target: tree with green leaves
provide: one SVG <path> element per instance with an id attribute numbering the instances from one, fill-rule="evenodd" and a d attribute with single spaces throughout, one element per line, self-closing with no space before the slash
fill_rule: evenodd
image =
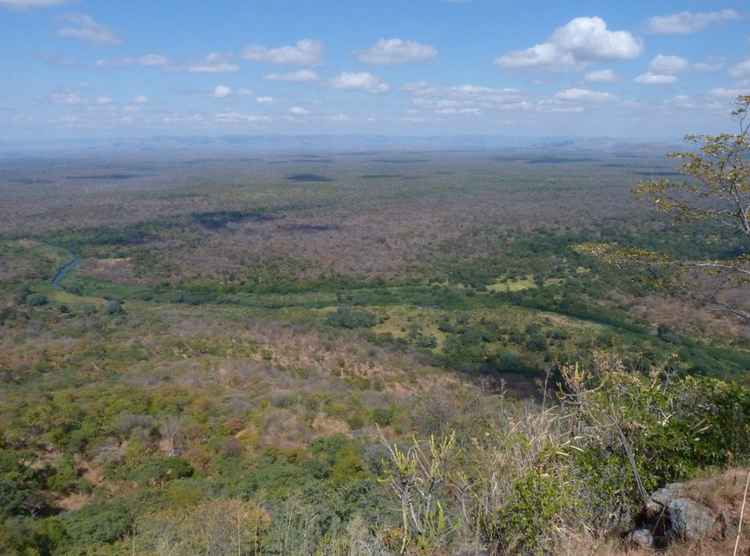
<path id="1" fill-rule="evenodd" d="M 675 259 L 661 253 L 606 244 L 588 244 L 581 246 L 581 250 L 619 266 L 630 264 L 648 265 L 668 270 L 667 274 L 671 285 L 678 285 L 683 292 L 708 305 L 728 311 L 750 324 L 750 311 L 722 299 L 720 293 L 728 287 L 736 287 L 750 281 L 750 96 L 739 96 L 732 114 L 738 125 L 737 132 L 714 135 L 688 135 L 685 140 L 696 147 L 691 151 L 669 153 L 669 158 L 680 161 L 680 170 L 686 179 L 679 180 L 664 178 L 643 181 L 634 188 L 636 198 L 646 199 L 659 211 L 671 217 L 676 225 L 703 223 L 711 226 L 722 227 L 742 246 L 738 256 L 716 260 L 689 260 Z"/>

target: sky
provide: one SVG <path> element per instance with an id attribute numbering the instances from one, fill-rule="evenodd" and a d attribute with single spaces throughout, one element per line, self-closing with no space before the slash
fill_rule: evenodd
<path id="1" fill-rule="evenodd" d="M 342 134 L 426 136 L 472 135 L 673 138 L 689 132 L 713 133 L 734 128 L 729 115 L 734 97 L 750 91 L 750 4 L 744 1 L 696 0 L 565 1 L 537 0 L 192 0 L 0 0 L 0 141 L 47 139 L 246 134 L 259 135 Z"/>

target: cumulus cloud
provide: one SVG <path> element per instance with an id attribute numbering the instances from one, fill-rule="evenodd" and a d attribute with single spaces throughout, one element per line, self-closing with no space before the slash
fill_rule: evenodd
<path id="1" fill-rule="evenodd" d="M 678 108 L 685 109 L 692 109 L 697 108 L 696 102 L 690 97 L 686 95 L 678 95 L 666 100 L 665 104 Z"/>
<path id="2" fill-rule="evenodd" d="M 442 115 L 477 115 L 481 114 L 481 110 L 477 108 L 453 108 L 449 107 L 436 110 L 435 113 Z"/>
<path id="3" fill-rule="evenodd" d="M 295 116 L 306 116 L 310 114 L 310 111 L 302 107 L 298 106 L 294 106 L 289 109 L 289 113 Z"/>
<path id="4" fill-rule="evenodd" d="M 217 53 L 210 53 L 205 59 L 197 63 L 187 66 L 187 71 L 194 73 L 220 73 L 235 72 L 239 70 L 239 66 L 231 62 L 228 56 Z"/>
<path id="5" fill-rule="evenodd" d="M 319 76 L 315 71 L 306 69 L 296 71 L 287 73 L 274 73 L 266 75 L 263 79 L 277 81 L 300 82 L 307 82 L 319 80 Z"/>
<path id="6" fill-rule="evenodd" d="M 378 77 L 368 72 L 343 72 L 333 79 L 331 84 L 334 88 L 348 90 L 361 90 L 373 93 L 384 93 L 390 90 L 390 86 Z"/>
<path id="7" fill-rule="evenodd" d="M 562 101 L 558 99 L 545 99 L 538 102 L 536 106 L 536 111 L 544 113 L 581 113 L 585 111 L 584 107 L 577 105 L 573 105 L 565 101 Z"/>
<path id="8" fill-rule="evenodd" d="M 133 99 L 133 103 L 138 104 L 145 104 L 149 102 L 148 96 L 140 95 L 138 96 L 137 96 Z"/>
<path id="9" fill-rule="evenodd" d="M 227 55 L 218 53 L 211 53 L 200 60 L 192 63 L 178 63 L 171 60 L 166 56 L 159 54 L 150 53 L 136 57 L 127 57 L 111 59 L 101 59 L 96 62 L 97 67 L 113 67 L 132 66 L 155 67 L 166 70 L 173 71 L 186 71 L 192 73 L 227 73 L 240 71 L 239 65 L 231 61 L 231 57 Z"/>
<path id="10" fill-rule="evenodd" d="M 105 96 L 98 96 L 96 100 L 96 104 L 101 105 L 107 105 L 112 104 L 113 100 L 111 97 Z"/>
<path id="11" fill-rule="evenodd" d="M 67 26 L 60 28 L 57 33 L 59 37 L 76 39 L 98 44 L 109 45 L 118 45 L 122 43 L 122 39 L 107 27 L 95 21 L 91 16 L 84 14 L 69 14 L 63 18 Z"/>
<path id="12" fill-rule="evenodd" d="M 128 57 L 111 60 L 100 59 L 95 63 L 99 67 L 128 66 L 138 65 L 136 66 L 155 67 L 164 67 L 170 65 L 170 60 L 165 56 L 158 54 L 147 54 L 139 57 Z"/>
<path id="13" fill-rule="evenodd" d="M 420 62 L 432 59 L 437 56 L 437 51 L 433 46 L 425 44 L 421 44 L 415 41 L 406 41 L 399 38 L 392 38 L 390 39 L 381 39 L 374 45 L 368 49 L 359 53 L 358 58 L 361 62 L 377 65 L 384 65 Z"/>
<path id="14" fill-rule="evenodd" d="M 677 81 L 677 77 L 673 75 L 669 75 L 657 74 L 651 72 L 647 72 L 636 77 L 634 81 L 641 84 L 656 85 L 666 85 L 675 83 Z"/>
<path id="15" fill-rule="evenodd" d="M 262 46 L 248 46 L 243 52 L 242 56 L 246 59 L 254 61 L 267 62 L 277 64 L 310 65 L 320 64 L 323 48 L 322 42 L 314 40 L 305 39 L 298 41 L 295 45 L 270 48 Z"/>
<path id="16" fill-rule="evenodd" d="M 578 17 L 555 30 L 550 38 L 545 42 L 524 50 L 511 52 L 496 59 L 495 63 L 502 67 L 510 69 L 538 67 L 555 68 L 585 65 L 587 63 L 598 61 L 633 59 L 641 54 L 642 43 L 628 31 L 610 31 L 605 21 L 598 17 Z"/>
<path id="17" fill-rule="evenodd" d="M 433 86 L 427 83 L 421 82 L 407 85 L 403 89 L 412 95 L 412 104 L 419 109 L 433 111 L 437 113 L 464 114 L 474 114 L 487 110 L 525 110 L 530 109 L 532 105 L 522 92 L 516 89 L 508 88 L 495 88 L 469 84 L 448 87 L 438 86 Z"/>
<path id="18" fill-rule="evenodd" d="M 670 56 L 659 54 L 649 63 L 649 72 L 654 74 L 667 75 L 675 75 L 685 70 L 689 67 L 689 62 L 684 58 L 677 56 Z"/>
<path id="19" fill-rule="evenodd" d="M 0 0 L 0 7 L 15 8 L 25 9 L 28 8 L 40 8 L 61 5 L 67 3 L 69 0 Z"/>
<path id="20" fill-rule="evenodd" d="M 56 104 L 73 105 L 79 105 L 84 103 L 85 101 L 79 93 L 70 91 L 58 91 L 60 92 L 55 92 L 50 95 L 49 99 L 52 103 Z"/>
<path id="21" fill-rule="evenodd" d="M 740 19 L 740 15 L 736 10 L 730 9 L 725 9 L 720 11 L 708 12 L 692 12 L 686 11 L 664 16 L 656 16 L 649 19 L 648 24 L 649 31 L 656 34 L 689 34 L 704 30 L 710 25 Z"/>
<path id="22" fill-rule="evenodd" d="M 580 102 L 597 103 L 609 102 L 614 100 L 617 98 L 610 93 L 594 91 L 588 89 L 574 88 L 569 88 L 556 93 L 555 98 L 559 100 Z"/>
<path id="23" fill-rule="evenodd" d="M 232 94 L 232 89 L 225 85 L 220 84 L 215 87 L 210 96 L 217 98 L 226 98 Z"/>
<path id="24" fill-rule="evenodd" d="M 273 97 L 267 96 L 261 96 L 256 98 L 256 102 L 257 102 L 261 104 L 269 104 L 274 102 L 274 101 Z"/>
<path id="25" fill-rule="evenodd" d="M 246 114 L 235 112 L 226 112 L 222 113 L 219 113 L 214 116 L 217 123 L 228 124 L 240 124 L 244 123 L 246 124 L 270 122 L 271 118 L 264 115 L 258 115 Z"/>
<path id="26" fill-rule="evenodd" d="M 604 70 L 591 71 L 585 75 L 585 80 L 591 82 L 612 82 L 617 80 L 617 76 L 613 70 L 609 69 L 602 69 Z"/>
<path id="27" fill-rule="evenodd" d="M 731 67 L 729 72 L 732 77 L 736 79 L 745 79 L 750 78 L 750 58 L 749 58 Z"/>

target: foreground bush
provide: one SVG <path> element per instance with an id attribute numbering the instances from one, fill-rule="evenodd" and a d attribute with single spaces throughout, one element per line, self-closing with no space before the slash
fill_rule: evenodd
<path id="1" fill-rule="evenodd" d="M 500 415 L 473 430 L 470 438 L 453 434 L 404 447 L 388 443 L 390 459 L 385 478 L 400 507 L 401 524 L 390 547 L 401 553 L 432 553 L 449 545 L 457 549 L 482 547 L 492 554 L 544 554 L 574 530 L 602 536 L 632 529 L 638 511 L 650 493 L 667 483 L 688 479 L 707 468 L 716 469 L 740 464 L 750 458 L 750 390 L 740 385 L 706 377 L 676 377 L 660 373 L 647 376 L 627 371 L 619 361 L 598 357 L 590 370 L 573 367 L 563 369 L 559 404 L 547 409 L 525 403 L 503 403 Z"/>

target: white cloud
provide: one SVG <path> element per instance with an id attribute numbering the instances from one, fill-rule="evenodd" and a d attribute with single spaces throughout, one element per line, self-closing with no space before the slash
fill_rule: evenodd
<path id="1" fill-rule="evenodd" d="M 0 7 L 17 8 L 23 9 L 28 8 L 41 8 L 65 4 L 69 0 L 0 0 Z"/>
<path id="2" fill-rule="evenodd" d="M 736 79 L 743 79 L 750 78 L 750 58 L 749 58 L 731 67 L 729 72 L 732 77 Z"/>
<path id="3" fill-rule="evenodd" d="M 99 67 L 122 66 L 129 66 L 134 65 L 150 67 L 164 67 L 169 65 L 170 63 L 169 59 L 165 56 L 151 53 L 138 57 L 129 57 L 110 60 L 106 60 L 102 59 L 97 61 L 96 64 Z"/>
<path id="4" fill-rule="evenodd" d="M 744 89 L 732 88 L 734 89 L 718 88 L 712 89 L 709 94 L 714 97 L 721 98 L 725 98 L 734 99 L 740 96 L 746 95 L 750 95 L 750 87 Z"/>
<path id="5" fill-rule="evenodd" d="M 235 112 L 225 112 L 223 113 L 219 113 L 215 115 L 215 119 L 218 123 L 229 124 L 252 123 L 262 123 L 271 121 L 270 117 L 263 115 L 252 115 Z"/>
<path id="6" fill-rule="evenodd" d="M 148 54 L 136 59 L 138 64 L 146 66 L 160 66 L 167 65 L 169 62 L 168 58 L 162 55 L 154 54 Z"/>
<path id="7" fill-rule="evenodd" d="M 412 104 L 420 109 L 433 111 L 437 112 L 447 110 L 451 113 L 458 113 L 463 110 L 468 114 L 480 111 L 488 111 L 499 110 L 503 111 L 514 110 L 528 110 L 533 106 L 518 89 L 507 88 L 501 89 L 469 84 L 447 87 L 432 86 L 428 83 L 420 82 L 407 85 L 402 89 L 412 95 Z"/>
<path id="8" fill-rule="evenodd" d="M 302 107 L 296 106 L 294 106 L 289 109 L 289 113 L 295 116 L 305 116 L 310 114 L 310 111 Z"/>
<path id="9" fill-rule="evenodd" d="M 677 81 L 677 77 L 673 75 L 656 74 L 649 72 L 636 76 L 635 82 L 643 84 L 656 85 L 665 85 L 674 83 Z"/>
<path id="10" fill-rule="evenodd" d="M 254 94 L 253 90 L 246 88 L 241 88 L 237 90 L 237 94 L 241 96 L 251 96 Z"/>
<path id="11" fill-rule="evenodd" d="M 84 103 L 84 99 L 78 93 L 69 91 L 63 91 L 61 92 L 56 92 L 51 94 L 49 98 L 51 102 L 55 104 L 78 105 Z"/>
<path id="12" fill-rule="evenodd" d="M 261 104 L 269 104 L 274 102 L 274 101 L 273 97 L 267 96 L 261 96 L 256 98 L 256 102 L 257 102 Z"/>
<path id="13" fill-rule="evenodd" d="M 242 56 L 246 59 L 256 61 L 278 64 L 313 65 L 318 64 L 321 59 L 323 47 L 321 42 L 315 40 L 306 39 L 298 41 L 294 46 L 284 46 L 276 48 L 269 48 L 261 46 L 249 46 L 243 52 Z"/>
<path id="14" fill-rule="evenodd" d="M 96 102 L 97 104 L 102 105 L 107 105 L 111 104 L 114 100 L 110 97 L 106 96 L 99 96 L 101 97 L 97 97 Z"/>
<path id="15" fill-rule="evenodd" d="M 198 113 L 190 114 L 185 114 L 171 113 L 162 117 L 161 121 L 166 124 L 183 123 L 189 123 L 198 124 L 203 123 L 205 119 L 203 115 Z"/>
<path id="16" fill-rule="evenodd" d="M 378 65 L 400 64 L 404 63 L 419 62 L 429 60 L 437 56 L 437 51 L 433 46 L 425 44 L 421 44 L 415 41 L 406 41 L 399 38 L 393 38 L 389 39 L 381 39 L 374 45 L 368 49 L 359 53 L 358 58 L 361 62 Z"/>
<path id="17" fill-rule="evenodd" d="M 740 15 L 736 10 L 730 9 L 724 9 L 724 10 L 712 12 L 690 12 L 686 11 L 665 16 L 656 16 L 649 19 L 648 24 L 649 31 L 656 34 L 688 34 L 700 31 L 712 24 L 730 21 L 740 19 Z"/>
<path id="18" fill-rule="evenodd" d="M 724 68 L 725 63 L 723 59 L 710 58 L 705 61 L 696 63 L 692 66 L 694 70 L 702 72 L 714 72 L 719 71 Z"/>
<path id="19" fill-rule="evenodd" d="M 585 111 L 584 107 L 578 106 L 563 106 L 547 105 L 543 103 L 538 108 L 539 112 L 552 113 L 581 113 Z"/>
<path id="20" fill-rule="evenodd" d="M 296 71 L 282 74 L 276 73 L 266 75 L 263 79 L 277 81 L 302 82 L 317 81 L 319 77 L 316 72 L 308 69 L 304 69 Z"/>
<path id="21" fill-rule="evenodd" d="M 149 98 L 143 95 L 139 95 L 134 98 L 133 101 L 136 104 L 145 104 L 149 102 Z"/>
<path id="22" fill-rule="evenodd" d="M 649 73 L 664 75 L 675 75 L 683 71 L 689 67 L 689 62 L 684 58 L 677 56 L 670 56 L 659 54 L 649 63 Z"/>
<path id="23" fill-rule="evenodd" d="M 528 49 L 509 53 L 496 59 L 494 63 L 508 69 L 536 67 L 557 68 L 581 65 L 596 61 L 633 59 L 642 52 L 642 43 L 628 31 L 610 31 L 605 21 L 598 17 L 578 17 L 555 30 L 547 42 L 536 45 Z"/>
<path id="24" fill-rule="evenodd" d="M 574 88 L 569 88 L 555 94 L 555 98 L 559 100 L 568 101 L 584 102 L 599 103 L 612 101 L 616 99 L 616 97 L 610 93 L 594 91 L 588 89 Z"/>
<path id="25" fill-rule="evenodd" d="M 612 82 L 617 80 L 617 76 L 613 70 L 609 69 L 602 69 L 604 70 L 591 71 L 585 75 L 585 80 L 591 82 Z"/>
<path id="26" fill-rule="evenodd" d="M 194 63 L 184 64 L 179 64 L 174 62 L 164 55 L 158 54 L 151 53 L 136 57 L 128 57 L 113 59 L 101 59 L 96 62 L 97 67 L 141 66 L 146 67 L 156 67 L 172 71 L 186 71 L 192 73 L 222 73 L 237 72 L 241 68 L 237 64 L 232 62 L 230 57 L 226 55 L 218 53 L 211 53 L 204 58 Z"/>
<path id="27" fill-rule="evenodd" d="M 335 88 L 349 90 L 361 90 L 373 93 L 384 93 L 390 90 L 390 86 L 378 77 L 368 72 L 343 72 L 334 79 L 331 84 Z"/>
<path id="28" fill-rule="evenodd" d="M 346 122 L 351 120 L 351 118 L 347 115 L 343 113 L 339 113 L 334 115 L 330 117 L 331 120 L 335 122 Z"/>
<path id="29" fill-rule="evenodd" d="M 231 63 L 227 56 L 217 53 L 211 53 L 202 61 L 188 66 L 187 71 L 194 73 L 220 73 L 235 72 L 239 70 L 239 66 L 237 64 Z"/>
<path id="30" fill-rule="evenodd" d="M 232 90 L 230 87 L 220 84 L 215 87 L 211 95 L 216 98 L 226 98 L 232 94 Z"/>
<path id="31" fill-rule="evenodd" d="M 99 44 L 114 45 L 122 44 L 123 40 L 107 27 L 96 22 L 91 16 L 84 14 L 69 14 L 63 18 L 68 26 L 59 29 L 57 33 L 59 37 L 77 39 Z"/>
<path id="32" fill-rule="evenodd" d="M 692 109 L 697 107 L 696 103 L 689 96 L 685 95 L 677 95 L 668 100 L 664 103 L 673 106 L 677 108 L 688 109 Z"/>
<path id="33" fill-rule="evenodd" d="M 481 110 L 477 108 L 443 108 L 435 111 L 436 114 L 445 115 L 477 115 L 481 114 Z"/>

